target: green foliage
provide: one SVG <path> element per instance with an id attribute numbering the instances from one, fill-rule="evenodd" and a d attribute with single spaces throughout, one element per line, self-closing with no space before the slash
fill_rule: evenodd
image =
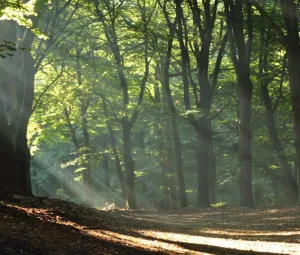
<path id="1" fill-rule="evenodd" d="M 164 182 L 164 177 L 170 181 L 176 174 L 167 172 L 175 169 L 174 144 L 171 122 L 175 117 L 179 131 L 186 185 L 191 204 L 195 204 L 197 181 L 197 134 L 189 121 L 190 116 L 212 119 L 213 144 L 216 157 L 216 182 L 217 198 L 214 207 L 223 207 L 229 204 L 237 204 L 238 198 L 239 163 L 238 159 L 239 127 L 238 110 L 237 79 L 234 72 L 231 57 L 230 46 L 226 45 L 216 87 L 214 88 L 211 108 L 203 110 L 195 104 L 202 91 L 197 86 L 195 98 L 192 82 L 199 83 L 197 59 L 193 57 L 197 44 L 201 48 L 201 38 L 193 23 L 193 16 L 190 7 L 184 2 L 183 8 L 187 32 L 186 39 L 186 47 L 190 55 L 189 64 L 191 68 L 189 90 L 191 109 L 186 109 L 182 77 L 181 54 L 177 37 L 174 37 L 169 79 L 172 98 L 177 113 L 170 113 L 163 82 L 163 68 L 165 64 L 167 42 L 170 36 L 164 11 L 157 1 L 117 1 L 99 0 L 99 11 L 93 1 L 54 1 L 37 0 L 34 11 L 39 14 L 37 28 L 43 37 L 36 37 L 32 49 L 36 65 L 34 110 L 29 127 L 28 137 L 34 157 L 33 162 L 46 161 L 45 166 L 32 168 L 37 174 L 33 179 L 35 185 L 40 188 L 47 187 L 47 192 L 55 196 L 81 201 L 84 196 L 84 176 L 90 163 L 96 200 L 104 202 L 120 201 L 122 196 L 117 169 L 118 159 L 124 175 L 125 169 L 122 133 L 124 120 L 131 119 L 138 112 L 138 117 L 131 130 L 131 141 L 136 187 L 140 206 L 157 206 L 158 201 L 165 199 L 167 186 Z M 261 75 L 259 71 L 261 45 L 260 36 L 261 31 L 267 31 L 268 27 L 255 8 L 253 18 L 254 28 L 253 52 L 251 56 L 251 78 L 254 84 L 253 103 L 253 141 L 253 185 L 258 202 L 272 204 L 284 200 L 283 196 L 278 195 L 283 188 L 283 176 L 266 127 L 265 112 L 261 93 L 262 85 L 269 81 L 269 91 L 273 105 L 278 104 L 275 113 L 276 126 L 290 165 L 293 166 L 295 154 L 293 142 L 294 137 L 292 123 L 289 80 L 286 68 L 282 68 L 285 48 L 278 42 L 276 34 L 270 30 L 269 47 L 269 73 Z M 220 45 L 226 29 L 223 5 L 219 3 L 209 56 L 208 71 L 209 82 L 212 83 Z M 150 62 L 149 71 L 142 104 L 138 104 L 146 68 L 145 59 Z M 172 3 L 166 0 L 166 11 L 172 21 L 175 17 L 175 11 Z M 4 41 L 0 46 L 0 54 L 8 47 L 14 52 L 14 45 Z M 274 21 L 282 28 L 279 10 L 274 9 Z M 205 15 L 203 2 L 198 1 L 201 15 Z M 86 142 L 84 118 L 86 120 L 89 145 Z M 273 8 L 271 3 L 266 2 L 266 9 L 269 13 Z M 71 184 L 62 188 L 66 182 L 64 176 L 71 180 Z M 279 186 L 278 190 L 273 189 L 274 182 Z M 71 185 L 76 192 L 68 192 Z M 126 87 L 121 81 L 126 77 Z M 123 97 L 127 92 L 128 102 Z M 175 196 L 179 197 L 175 187 Z M 175 207 L 179 201 L 174 201 Z M 103 16 L 97 14 L 98 10 Z"/>

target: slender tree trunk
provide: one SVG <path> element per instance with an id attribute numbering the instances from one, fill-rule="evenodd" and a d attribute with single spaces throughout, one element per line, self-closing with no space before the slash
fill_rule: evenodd
<path id="1" fill-rule="evenodd" d="M 105 190 L 106 194 L 109 194 L 110 192 L 110 182 L 109 165 L 109 157 L 107 153 L 106 152 L 103 156 L 103 158 L 102 162 L 104 178 L 103 177 L 104 185 L 104 192 Z"/>
<path id="2" fill-rule="evenodd" d="M 166 139 L 166 145 L 167 163 L 166 161 L 167 166 L 168 180 L 169 196 L 170 208 L 174 208 L 176 205 L 176 199 L 177 201 L 176 194 L 176 176 L 174 164 L 175 163 L 172 142 L 172 137 L 169 131 L 170 129 L 171 124 L 168 122 L 164 128 L 164 131 Z"/>
<path id="3" fill-rule="evenodd" d="M 210 204 L 214 204 L 217 203 L 216 184 L 216 156 L 213 148 L 213 144 L 212 144 L 209 149 L 210 150 L 209 161 L 209 165 L 210 165 L 209 169 L 210 169 L 208 178 L 209 182 L 209 198 Z"/>
<path id="4" fill-rule="evenodd" d="M 171 124 L 172 135 L 174 146 L 175 164 L 175 168 L 177 180 L 179 196 L 180 204 L 182 208 L 188 206 L 187 194 L 186 196 L 184 177 L 183 165 L 181 147 L 180 136 L 179 138 L 176 116 L 176 110 L 171 93 L 170 87 L 169 74 L 170 60 L 171 56 L 173 39 L 171 38 L 168 42 L 168 50 L 167 55 L 164 62 L 164 66 L 162 74 L 162 86 L 165 100 L 167 103 L 169 108 L 172 115 Z"/>
<path id="5" fill-rule="evenodd" d="M 159 144 L 159 155 L 160 159 L 161 175 L 161 182 L 163 195 L 162 202 L 163 208 L 161 209 L 169 209 L 171 204 L 170 198 L 169 191 L 168 173 L 167 158 L 165 147 L 164 145 L 166 141 L 165 142 L 165 138 L 163 135 L 163 130 L 161 130 L 157 131 L 161 133 Z"/>
<path id="6" fill-rule="evenodd" d="M 282 144 L 277 131 L 272 104 L 271 98 L 270 98 L 268 86 L 269 86 L 269 82 L 264 76 L 264 74 L 268 74 L 268 70 L 269 50 L 268 48 L 270 40 L 270 34 L 271 30 L 269 30 L 265 37 L 265 30 L 261 30 L 261 46 L 259 64 L 259 73 L 263 81 L 261 85 L 261 94 L 262 98 L 265 108 L 266 124 L 270 139 L 270 140 L 277 155 L 280 167 L 285 179 L 284 187 L 285 185 L 287 192 L 287 201 L 293 204 L 297 203 L 298 199 L 298 190 L 297 181 L 294 177 L 287 158 Z M 282 85 L 284 77 L 284 73 L 286 66 L 286 57 L 284 57 L 283 70 L 280 87 Z"/>
<path id="7" fill-rule="evenodd" d="M 112 127 L 108 123 L 108 128 L 109 130 L 112 147 L 113 153 L 115 160 L 115 168 L 120 184 L 120 185 L 122 196 L 123 199 L 126 200 L 126 190 L 124 178 L 122 170 L 121 162 L 119 154 L 117 149 L 116 140 L 113 131 Z"/>
<path id="8" fill-rule="evenodd" d="M 175 167 L 176 172 L 177 180 L 179 195 L 180 205 L 182 208 L 187 206 L 187 198 L 185 190 L 185 184 L 183 172 L 183 166 L 182 157 L 181 150 L 182 152 L 180 139 L 178 131 L 177 122 L 175 118 L 174 117 L 171 121 L 172 131 L 172 135 L 174 143 Z"/>
<path id="9" fill-rule="evenodd" d="M 87 115 L 88 103 L 85 104 L 87 105 L 83 105 L 82 104 L 81 109 L 82 127 L 84 139 L 84 145 L 80 152 L 83 157 L 83 165 L 85 169 L 83 173 L 83 177 L 85 190 L 86 200 L 87 205 L 92 206 L 94 206 L 93 184 L 92 178 L 91 159 L 91 152 L 89 135 Z"/>
<path id="10" fill-rule="evenodd" d="M 164 197 L 163 199 L 164 209 L 168 209 L 173 208 L 175 207 L 176 197 L 176 192 L 175 185 L 176 181 L 175 178 L 176 176 L 174 172 L 174 160 L 172 148 L 172 137 L 171 137 L 167 128 L 168 125 L 162 125 L 160 128 L 159 133 L 161 134 L 159 144 L 160 163 L 161 169 L 162 181 Z"/>
<path id="11" fill-rule="evenodd" d="M 174 144 L 175 165 L 178 188 L 180 203 L 180 207 L 186 207 L 188 203 L 185 188 L 183 168 L 180 139 L 177 128 L 177 124 L 176 119 L 177 111 L 173 101 L 173 99 L 170 87 L 169 72 L 171 61 L 173 46 L 173 42 L 176 31 L 176 24 L 178 20 L 178 14 L 176 14 L 175 21 L 171 21 L 171 19 L 166 6 L 159 3 L 164 13 L 169 30 L 169 35 L 167 43 L 167 49 L 165 57 L 161 59 L 161 71 L 162 69 L 160 80 L 162 85 L 164 102 L 166 102 L 171 113 L 172 117 L 171 122 L 172 136 Z M 175 1 L 176 7 L 176 12 L 178 12 L 178 3 L 179 5 L 183 2 L 182 1 Z"/>
<path id="12" fill-rule="evenodd" d="M 135 182 L 134 163 L 132 154 L 131 139 L 131 125 L 129 121 L 125 119 L 125 121 L 123 118 L 122 125 L 122 130 L 123 148 L 124 162 L 126 175 L 125 175 L 126 197 L 126 207 L 130 209 L 136 209 L 137 207 L 135 188 Z"/>
<path id="13" fill-rule="evenodd" d="M 283 146 L 279 138 L 276 127 L 274 118 L 274 114 L 272 108 L 271 100 L 269 94 L 267 86 L 263 86 L 262 93 L 263 100 L 266 112 L 265 112 L 267 123 L 267 127 L 270 139 L 274 149 L 277 155 L 278 160 L 286 181 L 286 186 L 288 193 L 288 199 L 292 204 L 297 203 L 298 199 L 298 190 L 297 183 L 293 176 L 292 171 L 289 165 L 288 160 L 286 156 L 284 151 Z"/>
<path id="14" fill-rule="evenodd" d="M 126 201 L 126 190 L 124 178 L 122 170 L 121 162 L 119 154 L 117 148 L 117 144 L 113 129 L 111 125 L 109 120 L 106 121 L 107 128 L 109 132 L 110 140 L 114 157 L 115 159 L 115 168 L 120 184 L 121 191 L 123 200 Z M 106 103 L 105 98 L 101 98 L 103 99 L 103 105 L 105 117 L 108 119 L 108 112 Z"/>

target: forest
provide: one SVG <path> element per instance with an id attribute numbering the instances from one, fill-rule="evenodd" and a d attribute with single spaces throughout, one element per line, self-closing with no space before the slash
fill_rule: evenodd
<path id="1" fill-rule="evenodd" d="M 0 0 L 0 202 L 9 196 L 13 201 L 23 195 L 29 201 L 68 201 L 78 210 L 77 203 L 87 210 L 95 209 L 162 212 L 178 211 L 185 212 L 208 212 L 212 210 L 237 210 L 236 215 L 260 208 L 289 208 L 296 216 L 300 200 L 300 30 L 299 23 L 300 1 L 291 0 Z M 126 211 L 120 217 L 129 217 Z"/>

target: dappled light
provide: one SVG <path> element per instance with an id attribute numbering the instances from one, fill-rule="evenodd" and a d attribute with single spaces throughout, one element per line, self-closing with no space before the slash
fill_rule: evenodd
<path id="1" fill-rule="evenodd" d="M 148 251 L 154 254 L 203 254 L 207 255 L 213 254 L 298 254 L 300 247 L 300 238 L 287 242 L 281 241 L 281 236 L 298 235 L 300 231 L 281 231 L 280 228 L 261 231 L 246 230 L 242 225 L 239 230 L 228 230 L 214 224 L 210 228 L 208 220 L 214 221 L 215 217 L 202 212 L 197 213 L 198 222 L 193 224 L 194 228 L 189 228 L 189 224 L 183 221 L 188 219 L 187 214 L 165 213 L 141 211 L 137 214 L 131 211 L 111 211 L 105 212 L 100 210 L 90 209 L 57 200 L 50 200 L 39 198 L 20 198 L 9 199 L 0 203 L 0 216 L 2 216 L 1 224 L 5 229 L 13 224 L 14 218 L 8 215 L 17 215 L 21 225 L 15 225 L 15 231 L 25 231 L 30 237 L 27 241 L 31 241 L 29 247 L 36 245 L 35 242 L 41 242 L 44 238 L 48 238 L 50 233 L 43 233 L 51 229 L 62 233 L 48 242 L 57 242 L 56 250 L 62 251 L 71 245 L 60 239 L 62 234 L 66 236 L 75 234 L 85 236 L 88 240 L 89 247 L 96 247 L 99 241 L 109 243 L 114 249 L 120 245 L 126 247 L 123 253 L 136 250 L 137 254 L 144 254 Z M 170 225 L 165 216 L 170 216 L 169 221 L 176 216 L 182 220 L 179 225 Z M 277 238 L 274 242 L 267 239 L 257 239 L 271 234 Z M 254 218 L 258 218 L 268 211 L 252 213 Z M 33 229 L 24 226 L 24 220 L 31 222 Z M 147 218 L 161 218 L 161 221 L 147 221 Z M 93 250 L 93 254 L 105 254 L 101 251 Z M 0 229 L 0 237 L 6 236 L 4 232 Z M 282 219 L 282 225 L 286 224 L 286 219 Z M 202 228 L 197 235 L 195 229 Z M 207 220 L 201 220 L 201 216 L 205 216 Z M 250 240 L 243 240 L 243 236 L 245 237 Z M 243 212 L 236 210 L 237 214 Z M 135 220 L 130 221 L 129 217 Z M 224 213 L 229 213 L 225 209 Z"/>

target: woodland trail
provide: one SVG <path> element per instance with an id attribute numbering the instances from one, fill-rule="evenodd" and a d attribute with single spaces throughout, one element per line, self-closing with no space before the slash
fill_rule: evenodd
<path id="1" fill-rule="evenodd" d="M 54 255 L 73 254 L 176 254 L 246 254 L 250 255 L 267 254 L 300 254 L 300 208 L 266 208 L 252 209 L 235 207 L 203 209 L 197 209 L 193 208 L 168 211 L 169 212 L 142 210 L 116 210 L 106 211 L 86 208 L 75 204 L 57 200 L 34 197 L 13 197 L 1 196 L 0 201 L 0 254 L 25 254 L 29 255 L 44 254 Z"/>

